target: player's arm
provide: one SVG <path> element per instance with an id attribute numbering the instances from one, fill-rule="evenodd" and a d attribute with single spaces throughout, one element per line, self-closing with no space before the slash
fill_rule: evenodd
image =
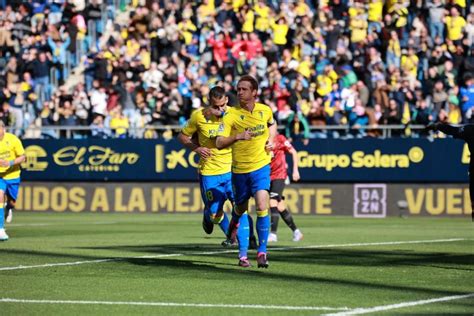
<path id="1" fill-rule="evenodd" d="M 444 133 L 445 134 L 450 135 L 456 138 L 465 139 L 467 135 L 466 131 L 472 132 L 472 128 L 468 128 L 468 125 L 464 126 L 463 125 L 459 126 L 454 126 L 450 124 L 446 124 L 438 122 L 430 124 L 426 127 L 428 131 L 429 130 L 440 131 Z"/>
<path id="2" fill-rule="evenodd" d="M 225 112 L 223 111 L 218 110 L 211 106 L 208 106 L 201 111 L 206 119 L 210 119 L 213 116 L 220 118 L 218 117 L 223 117 Z"/>
<path id="3" fill-rule="evenodd" d="M 233 122 L 231 116 L 225 115 L 223 120 L 219 127 L 217 134 L 216 141 L 216 148 L 221 149 L 226 148 L 232 145 L 237 141 L 242 140 L 250 140 L 253 136 L 252 134 L 248 129 L 243 132 L 231 135 L 232 125 Z"/>
<path id="4" fill-rule="evenodd" d="M 12 167 L 18 165 L 19 165 L 25 161 L 26 160 L 26 156 L 24 154 L 14 158 L 16 159 L 8 160 L 0 159 L 0 166 L 3 167 Z"/>
<path id="5" fill-rule="evenodd" d="M 292 156 L 293 163 L 292 180 L 296 182 L 300 180 L 300 175 L 299 171 L 298 158 L 297 151 L 292 147 L 289 151 L 289 152 Z"/>
<path id="6" fill-rule="evenodd" d="M 199 142 L 191 136 L 196 133 L 197 129 L 196 116 L 193 112 L 193 114 L 186 124 L 186 125 L 178 135 L 177 138 L 180 143 L 185 147 L 192 151 L 197 152 L 202 159 L 210 158 L 211 153 L 210 149 L 205 147 L 200 146 Z"/>
<path id="7" fill-rule="evenodd" d="M 273 151 L 274 144 L 274 140 L 277 134 L 277 124 L 273 117 L 273 113 L 271 113 L 271 116 L 268 122 L 267 122 L 269 130 L 269 137 L 265 147 L 265 148 L 269 153 L 272 149 Z"/>
<path id="8" fill-rule="evenodd" d="M 195 152 L 199 154 L 199 155 L 202 159 L 206 159 L 210 157 L 211 155 L 211 151 L 209 148 L 205 147 L 199 146 L 198 142 L 196 141 L 190 136 L 185 135 L 183 132 L 180 132 L 177 137 L 178 140 L 182 145 L 190 150 Z"/>
<path id="9" fill-rule="evenodd" d="M 237 141 L 242 140 L 249 140 L 253 137 L 252 133 L 248 130 L 245 130 L 244 132 L 233 135 L 227 136 L 217 136 L 216 141 L 216 146 L 219 150 L 220 149 L 226 148 L 232 145 Z"/>

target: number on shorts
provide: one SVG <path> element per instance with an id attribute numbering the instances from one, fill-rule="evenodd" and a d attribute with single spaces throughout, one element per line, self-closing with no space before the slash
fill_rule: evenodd
<path id="1" fill-rule="evenodd" d="M 206 190 L 206 194 L 208 201 L 213 201 L 213 196 L 212 191 L 208 190 L 207 192 Z"/>

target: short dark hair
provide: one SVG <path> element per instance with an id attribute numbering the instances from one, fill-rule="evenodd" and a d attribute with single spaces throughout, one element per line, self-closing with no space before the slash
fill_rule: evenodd
<path id="1" fill-rule="evenodd" d="M 220 99 L 226 95 L 225 90 L 223 87 L 219 86 L 216 86 L 212 88 L 209 93 L 209 98 L 212 99 Z"/>
<path id="2" fill-rule="evenodd" d="M 238 82 L 241 83 L 239 82 L 245 81 L 250 82 L 251 85 L 253 90 L 258 90 L 258 82 L 253 76 L 249 75 L 245 75 L 241 77 Z"/>

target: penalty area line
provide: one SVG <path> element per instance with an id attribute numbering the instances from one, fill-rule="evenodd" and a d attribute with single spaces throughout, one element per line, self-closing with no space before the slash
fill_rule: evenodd
<path id="1" fill-rule="evenodd" d="M 365 308 L 357 308 L 352 310 L 340 312 L 341 313 L 335 313 L 327 314 L 324 316 L 354 315 L 370 313 L 385 311 L 389 310 L 402 308 L 415 306 L 435 303 L 463 299 L 467 298 L 474 297 L 474 293 L 470 293 L 470 294 L 450 296 L 443 297 L 430 299 L 399 303 L 395 304 L 377 306 L 373 307 Z"/>
<path id="2" fill-rule="evenodd" d="M 248 309 L 282 310 L 291 310 L 302 311 L 306 310 L 323 311 L 340 311 L 351 310 L 346 307 L 337 308 L 339 307 L 311 306 L 299 306 L 277 305 L 255 305 L 233 304 L 219 304 L 197 303 L 158 302 L 141 302 L 107 301 L 98 301 L 76 300 L 43 300 L 25 299 L 1 298 L 0 303 L 9 303 L 32 304 L 59 304 L 92 305 L 116 305 L 139 306 L 148 306 L 171 307 L 216 308 Z"/>
<path id="3" fill-rule="evenodd" d="M 132 259 L 153 259 L 170 257 L 187 256 L 212 255 L 216 254 L 235 253 L 239 250 L 219 250 L 217 251 L 183 253 L 162 254 L 154 255 L 149 255 L 134 257 L 124 257 L 108 258 L 93 260 L 88 260 L 72 262 L 54 263 L 43 264 L 26 266 L 24 265 L 9 267 L 0 267 L 0 271 L 6 271 L 27 269 L 55 267 L 62 266 L 72 266 L 76 265 L 124 261 Z M 339 247 L 358 247 L 371 246 L 394 245 L 414 244 L 433 243 L 453 242 L 467 240 L 462 238 L 453 238 L 451 239 L 421 240 L 403 241 L 382 242 L 360 243 L 337 244 L 319 245 L 315 245 L 291 247 L 270 248 L 270 251 L 282 251 L 302 249 L 336 248 Z"/>

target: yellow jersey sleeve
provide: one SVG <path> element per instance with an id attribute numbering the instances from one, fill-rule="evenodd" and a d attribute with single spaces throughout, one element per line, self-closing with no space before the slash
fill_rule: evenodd
<path id="1" fill-rule="evenodd" d="M 20 156 L 24 155 L 25 153 L 22 143 L 18 137 L 13 134 L 9 133 L 5 133 L 4 137 L 2 141 L 0 141 L 0 159 L 9 160 L 7 161 L 13 160 Z M 0 167 L 0 176 L 6 180 L 15 179 L 20 177 L 21 169 L 19 165 L 16 165 L 12 167 Z"/>
<path id="2" fill-rule="evenodd" d="M 185 135 L 191 137 L 197 130 L 197 115 L 199 111 L 194 111 L 184 127 L 181 132 Z"/>

